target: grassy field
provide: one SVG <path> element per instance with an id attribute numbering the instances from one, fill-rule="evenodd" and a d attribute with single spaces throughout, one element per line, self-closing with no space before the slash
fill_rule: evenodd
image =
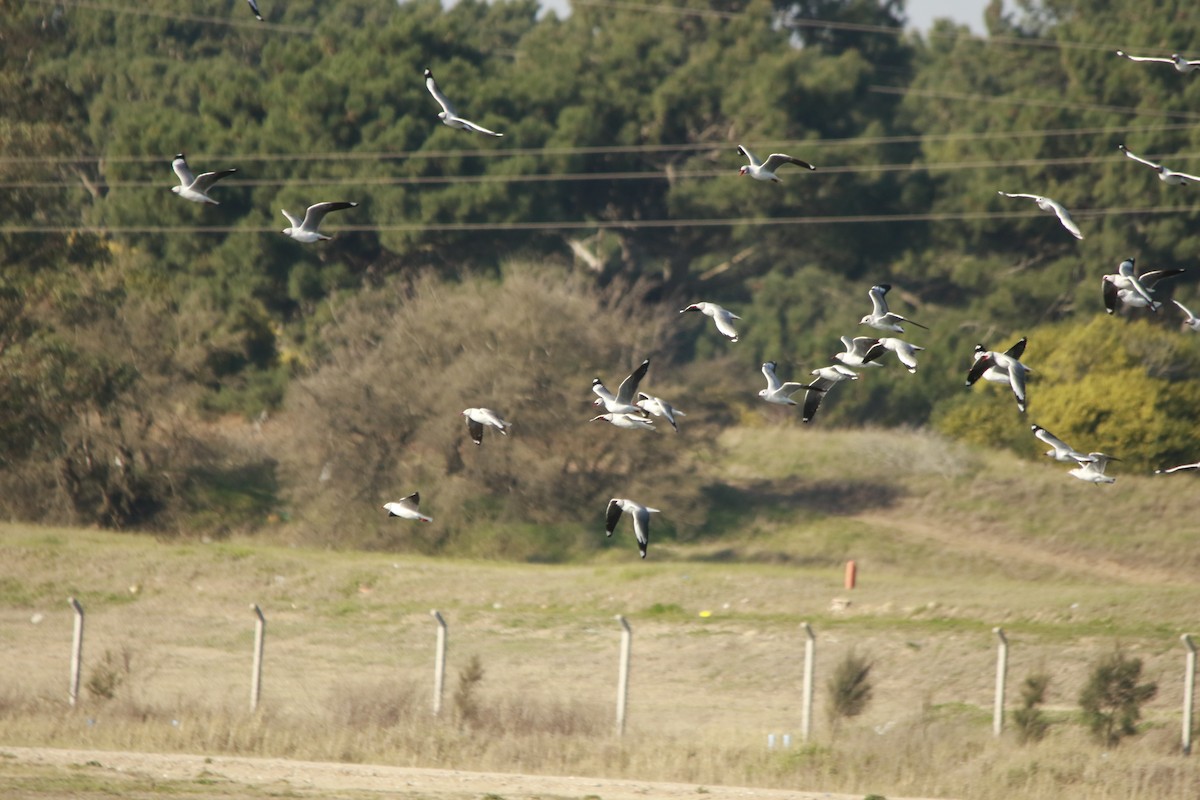
<path id="1" fill-rule="evenodd" d="M 720 442 L 721 509 L 704 530 L 652 543 L 648 560 L 640 562 L 629 536 L 587 563 L 547 565 L 460 561 L 293 548 L 284 528 L 250 539 L 164 543 L 142 535 L 0 525 L 0 640 L 0 744 L 251 755 L 512 772 L 603 776 L 913 796 L 983 798 L 1147 798 L 1200 796 L 1200 768 L 1178 753 L 1184 658 L 1179 636 L 1195 625 L 1197 554 L 1194 476 L 1121 476 L 1115 485 L 1097 488 L 1066 477 L 1064 465 L 963 448 L 924 434 L 741 427 Z M 1139 735 L 1109 750 L 1091 741 L 1077 719 L 1077 697 L 1096 660 L 1118 648 L 1144 662 L 1143 679 L 1158 682 Z M 1011 730 L 992 738 L 995 626 L 1003 626 L 1010 639 L 1009 708 L 1024 677 L 1039 670 L 1051 674 L 1047 709 L 1055 723 L 1042 743 L 1019 745 Z M 863 715 L 831 725 L 826 684 L 834 666 L 852 649 L 872 661 L 873 696 Z M 814 740 L 798 742 L 804 621 L 818 632 Z M 627 735 L 613 734 L 620 613 L 635 631 Z M 66 704 L 72 595 L 88 609 L 83 690 L 78 709 Z M 430 718 L 436 607 L 448 620 L 450 648 L 444 718 Z M 262 707 L 253 715 L 248 709 L 255 602 L 268 619 Z M 842 588 L 843 564 L 851 557 L 859 564 L 859 587 Z M 767 751 L 769 733 L 794 735 L 792 749 Z M 473 684 L 459 676 L 476 656 L 484 676 Z"/>

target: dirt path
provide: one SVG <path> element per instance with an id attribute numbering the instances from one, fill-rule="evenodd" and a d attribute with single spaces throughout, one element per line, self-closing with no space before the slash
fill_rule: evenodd
<path id="1" fill-rule="evenodd" d="M 99 784 L 109 782 L 110 788 L 102 794 L 111 794 L 111 779 L 138 778 L 150 781 L 190 782 L 202 787 L 209 797 L 277 796 L 326 798 L 377 792 L 392 797 L 449 800 L 488 798 L 527 800 L 555 798 L 594 798 L 598 800 L 635 800 L 684 798 L 710 800 L 863 800 L 861 795 L 609 779 L 471 772 L 372 765 L 298 761 L 280 759 L 16 747 L 0 747 L 0 795 L 13 797 L 5 787 L 9 773 L 33 769 L 46 776 L 46 792 L 27 788 L 16 796 L 34 798 L 91 796 L 76 780 L 67 794 L 57 793 L 63 785 L 62 775 L 84 771 Z"/>

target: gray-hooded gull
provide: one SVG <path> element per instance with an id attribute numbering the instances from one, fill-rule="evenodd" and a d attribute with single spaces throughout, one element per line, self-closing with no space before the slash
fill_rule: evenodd
<path id="1" fill-rule="evenodd" d="M 1115 478 L 1104 474 L 1108 462 L 1121 460 L 1097 451 L 1088 454 L 1086 461 L 1079 461 L 1077 467 L 1068 471 L 1068 474 L 1081 480 L 1095 484 L 1105 483 L 1110 484 L 1115 482 Z"/>
<path id="2" fill-rule="evenodd" d="M 886 347 L 880 343 L 880 340 L 872 337 L 855 337 L 841 336 L 840 340 L 843 345 L 843 351 L 836 354 L 832 357 L 849 367 L 882 366 L 877 360 L 887 351 Z"/>
<path id="3" fill-rule="evenodd" d="M 642 415 L 639 408 L 639 414 L 615 413 L 609 412 L 593 417 L 590 421 L 595 421 L 604 420 L 619 428 L 638 430 L 655 430 L 652 420 L 646 416 Z"/>
<path id="4" fill-rule="evenodd" d="M 743 146 L 738 145 L 737 152 L 748 160 L 749 164 L 739 168 L 739 175 L 748 175 L 756 180 L 780 183 L 782 182 L 775 172 L 778 168 L 786 164 L 793 164 L 811 171 L 817 169 L 812 164 L 786 154 L 776 153 L 769 155 L 767 159 L 761 162 Z"/>
<path id="5" fill-rule="evenodd" d="M 1077 462 L 1081 463 L 1090 461 L 1091 457 L 1078 451 L 1039 425 L 1034 424 L 1030 426 L 1036 438 L 1053 448 L 1044 454 L 1061 462 Z"/>
<path id="6" fill-rule="evenodd" d="M 282 230 L 284 234 L 302 243 L 310 243 L 331 239 L 332 237 L 320 233 L 318 229 L 326 214 L 340 210 L 357 207 L 358 203 L 346 201 L 316 203 L 308 207 L 302 220 L 285 209 L 280 209 L 285 217 L 291 222 L 291 226 Z"/>
<path id="7" fill-rule="evenodd" d="M 873 306 L 872 312 L 862 317 L 859 324 L 864 324 L 879 330 L 903 333 L 904 329 L 898 323 L 905 322 L 927 330 L 926 326 L 889 311 L 885 296 L 892 288 L 890 284 L 880 284 L 871 287 L 869 293 Z"/>
<path id="8" fill-rule="evenodd" d="M 1026 375 L 1032 371 L 1019 360 L 1023 354 L 1027 341 L 1024 337 L 1006 351 L 1000 352 L 986 350 L 982 344 L 976 344 L 974 352 L 974 359 L 966 377 L 966 385 L 971 386 L 981 378 L 989 381 L 1008 383 L 1016 399 L 1019 411 L 1025 412 L 1027 403 L 1026 392 Z"/>
<path id="9" fill-rule="evenodd" d="M 260 11 L 258 4 L 255 0 L 247 0 L 249 6 L 255 16 L 259 21 L 264 21 Z"/>
<path id="10" fill-rule="evenodd" d="M 998 194 L 1012 198 L 1025 198 L 1034 200 L 1041 210 L 1055 214 L 1064 228 L 1076 238 L 1082 240 L 1084 237 L 1079 228 L 1073 220 L 1066 208 L 1056 201 L 1047 197 L 1033 194 L 1019 193 L 1010 193 L 998 190 Z"/>
<path id="11" fill-rule="evenodd" d="M 724 335 L 730 338 L 731 342 L 737 342 L 739 337 L 738 333 L 733 326 L 732 320 L 740 320 L 741 318 L 715 303 L 707 302 L 699 302 L 690 305 L 680 311 L 681 314 L 694 311 L 698 311 L 712 318 L 718 331 Z"/>
<path id="12" fill-rule="evenodd" d="M 220 204 L 208 196 L 207 192 L 219 180 L 236 172 L 234 168 L 218 171 L 206 172 L 199 175 L 194 175 L 188 166 L 184 153 L 179 153 L 174 158 L 171 165 L 181 185 L 171 187 L 172 192 L 189 201 L 215 205 Z"/>
<path id="13" fill-rule="evenodd" d="M 443 110 L 437 115 L 447 127 L 466 130 L 496 137 L 502 137 L 503 133 L 498 133 L 483 127 L 458 115 L 448 100 L 439 88 L 430 69 L 426 68 L 424 72 L 425 81 L 427 89 Z"/>
<path id="14" fill-rule="evenodd" d="M 668 402 L 662 398 L 639 392 L 636 405 L 645 412 L 667 420 L 674 430 L 678 433 L 678 428 L 675 416 L 686 416 L 685 412 L 675 408 Z"/>
<path id="15" fill-rule="evenodd" d="M 1129 158 L 1150 167 L 1156 171 L 1160 180 L 1169 185 L 1185 185 L 1189 183 L 1200 183 L 1200 177 L 1193 175 L 1172 170 L 1162 165 L 1138 156 L 1127 149 L 1124 144 L 1119 144 L 1118 148 Z"/>
<path id="16" fill-rule="evenodd" d="M 619 498 L 614 498 L 609 501 L 606 510 L 606 520 L 605 524 L 606 536 L 611 537 L 623 512 L 627 512 L 632 518 L 641 558 L 646 558 L 648 542 L 649 514 L 654 513 L 660 513 L 658 509 L 648 507 L 629 499 Z"/>
<path id="17" fill-rule="evenodd" d="M 1132 307 L 1147 308 L 1156 313 L 1162 303 L 1153 299 L 1152 295 L 1157 284 L 1160 280 L 1178 275 L 1186 271 L 1181 268 L 1171 268 L 1148 271 L 1138 276 L 1135 269 L 1135 259 L 1131 258 L 1122 261 L 1119 265 L 1117 273 L 1102 276 L 1102 293 L 1107 314 L 1114 314 L 1120 302 Z"/>
<path id="18" fill-rule="evenodd" d="M 647 372 L 650 361 L 646 358 L 641 365 L 622 381 L 615 395 L 606 388 L 599 377 L 594 378 L 592 385 L 592 390 L 597 396 L 597 400 L 593 404 L 598 406 L 603 405 L 606 412 L 617 414 L 625 414 L 640 415 L 645 413 L 636 403 L 635 398 L 640 382 Z"/>
<path id="19" fill-rule="evenodd" d="M 916 353 L 926 349 L 894 337 L 883 337 L 877 341 L 888 351 L 892 351 L 909 372 L 915 374 L 918 367 Z"/>
<path id="20" fill-rule="evenodd" d="M 758 392 L 758 396 L 768 402 L 783 405 L 798 405 L 797 401 L 791 400 L 791 395 L 803 389 L 818 391 L 823 391 L 814 385 L 795 382 L 781 382 L 775 372 L 777 362 L 769 361 L 761 364 L 761 370 L 767 382 L 767 387 Z"/>
<path id="21" fill-rule="evenodd" d="M 469 434 L 476 445 L 482 445 L 485 426 L 492 427 L 501 434 L 507 436 L 507 429 L 511 424 L 502 419 L 495 411 L 485 408 L 468 408 L 460 412 L 466 419 Z"/>
<path id="22" fill-rule="evenodd" d="M 812 389 L 806 392 L 802 416 L 802 421 L 806 423 L 813 418 L 824 396 L 832 387 L 841 382 L 859 380 L 859 375 L 851 370 L 839 364 L 829 366 L 813 370 L 812 374 L 818 376 L 812 382 Z"/>
<path id="23" fill-rule="evenodd" d="M 1129 60 L 1137 62 L 1152 62 L 1172 64 L 1179 73 L 1188 73 L 1200 68 L 1200 60 L 1189 60 L 1177 53 L 1173 54 L 1169 58 L 1136 56 L 1130 55 L 1119 49 L 1116 54 Z"/>
<path id="24" fill-rule="evenodd" d="M 414 492 L 413 494 L 398 501 L 386 503 L 382 507 L 389 512 L 389 517 L 395 516 L 401 518 L 426 522 L 431 522 L 433 518 L 419 513 L 419 492 Z"/>
<path id="25" fill-rule="evenodd" d="M 1200 319 L 1189 309 L 1177 300 L 1173 299 L 1172 302 L 1186 315 L 1186 319 L 1182 323 L 1183 328 L 1195 332 L 1200 332 Z"/>

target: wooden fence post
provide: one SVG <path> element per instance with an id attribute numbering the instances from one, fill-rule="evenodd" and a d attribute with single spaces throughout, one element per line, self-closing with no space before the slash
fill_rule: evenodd
<path id="1" fill-rule="evenodd" d="M 443 701 L 447 640 L 447 624 L 439 611 L 435 609 L 430 612 L 435 619 L 437 624 L 435 652 L 434 681 L 432 712 L 434 716 L 440 716 Z"/>
<path id="2" fill-rule="evenodd" d="M 1183 634 L 1181 638 L 1187 650 L 1186 660 L 1183 705 L 1182 740 L 1182 753 L 1189 756 L 1191 749 L 1192 724 L 1197 648 L 1190 634 Z"/>
<path id="3" fill-rule="evenodd" d="M 265 618 L 259 604 L 252 604 L 251 608 L 256 615 L 255 632 L 250 700 L 250 708 L 252 712 L 256 711 L 260 703 L 265 629 Z"/>
<path id="4" fill-rule="evenodd" d="M 993 719 L 993 730 L 994 736 L 1000 736 L 1003 730 L 1004 720 L 1005 691 L 1006 685 L 1008 654 L 1008 642 L 1002 628 L 996 626 L 993 630 L 999 640 L 997 658 L 995 693 Z"/>
<path id="5" fill-rule="evenodd" d="M 618 736 L 623 736 L 625 730 L 631 651 L 631 629 L 625 617 L 617 614 L 616 619 L 622 626 L 617 697 L 616 720 L 616 728 Z"/>
<path id="6" fill-rule="evenodd" d="M 815 661 L 815 634 L 810 624 L 804 621 L 803 626 L 806 635 L 805 646 L 805 658 L 802 691 L 802 728 L 801 732 L 803 740 L 808 741 L 811 735 Z"/>
<path id="7" fill-rule="evenodd" d="M 81 677 L 83 640 L 84 632 L 84 611 L 82 606 L 75 597 L 70 597 L 69 602 L 74 612 L 74 622 L 70 668 L 69 703 L 73 708 L 77 703 Z"/>

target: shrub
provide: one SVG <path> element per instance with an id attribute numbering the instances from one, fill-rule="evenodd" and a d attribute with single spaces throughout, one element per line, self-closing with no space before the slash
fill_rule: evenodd
<path id="1" fill-rule="evenodd" d="M 1098 741 L 1107 746 L 1115 746 L 1123 737 L 1133 735 L 1137 732 L 1136 722 L 1141 718 L 1141 705 L 1156 695 L 1157 687 L 1155 683 L 1138 684 L 1142 669 L 1142 659 L 1126 657 L 1121 651 L 1116 651 L 1096 664 L 1079 698 L 1086 724 Z"/>
<path id="2" fill-rule="evenodd" d="M 476 692 L 484 677 L 484 671 L 481 660 L 477 654 L 472 656 L 464 668 L 460 669 L 458 684 L 454 694 L 453 699 L 458 719 L 462 726 L 467 727 L 476 722 L 480 715 L 480 706 Z"/>
<path id="3" fill-rule="evenodd" d="M 1022 707 L 1015 712 L 1013 716 L 1017 729 L 1018 740 L 1022 743 L 1036 742 L 1043 739 L 1049 727 L 1049 723 L 1040 707 L 1044 701 L 1050 678 L 1047 673 L 1039 672 L 1027 677 L 1022 685 L 1021 691 Z"/>
<path id="4" fill-rule="evenodd" d="M 838 665 L 828 684 L 830 699 L 829 713 L 831 722 L 836 724 L 839 719 L 857 716 L 864 711 L 872 693 L 872 687 L 869 676 L 871 665 L 868 659 L 851 650 Z"/>

